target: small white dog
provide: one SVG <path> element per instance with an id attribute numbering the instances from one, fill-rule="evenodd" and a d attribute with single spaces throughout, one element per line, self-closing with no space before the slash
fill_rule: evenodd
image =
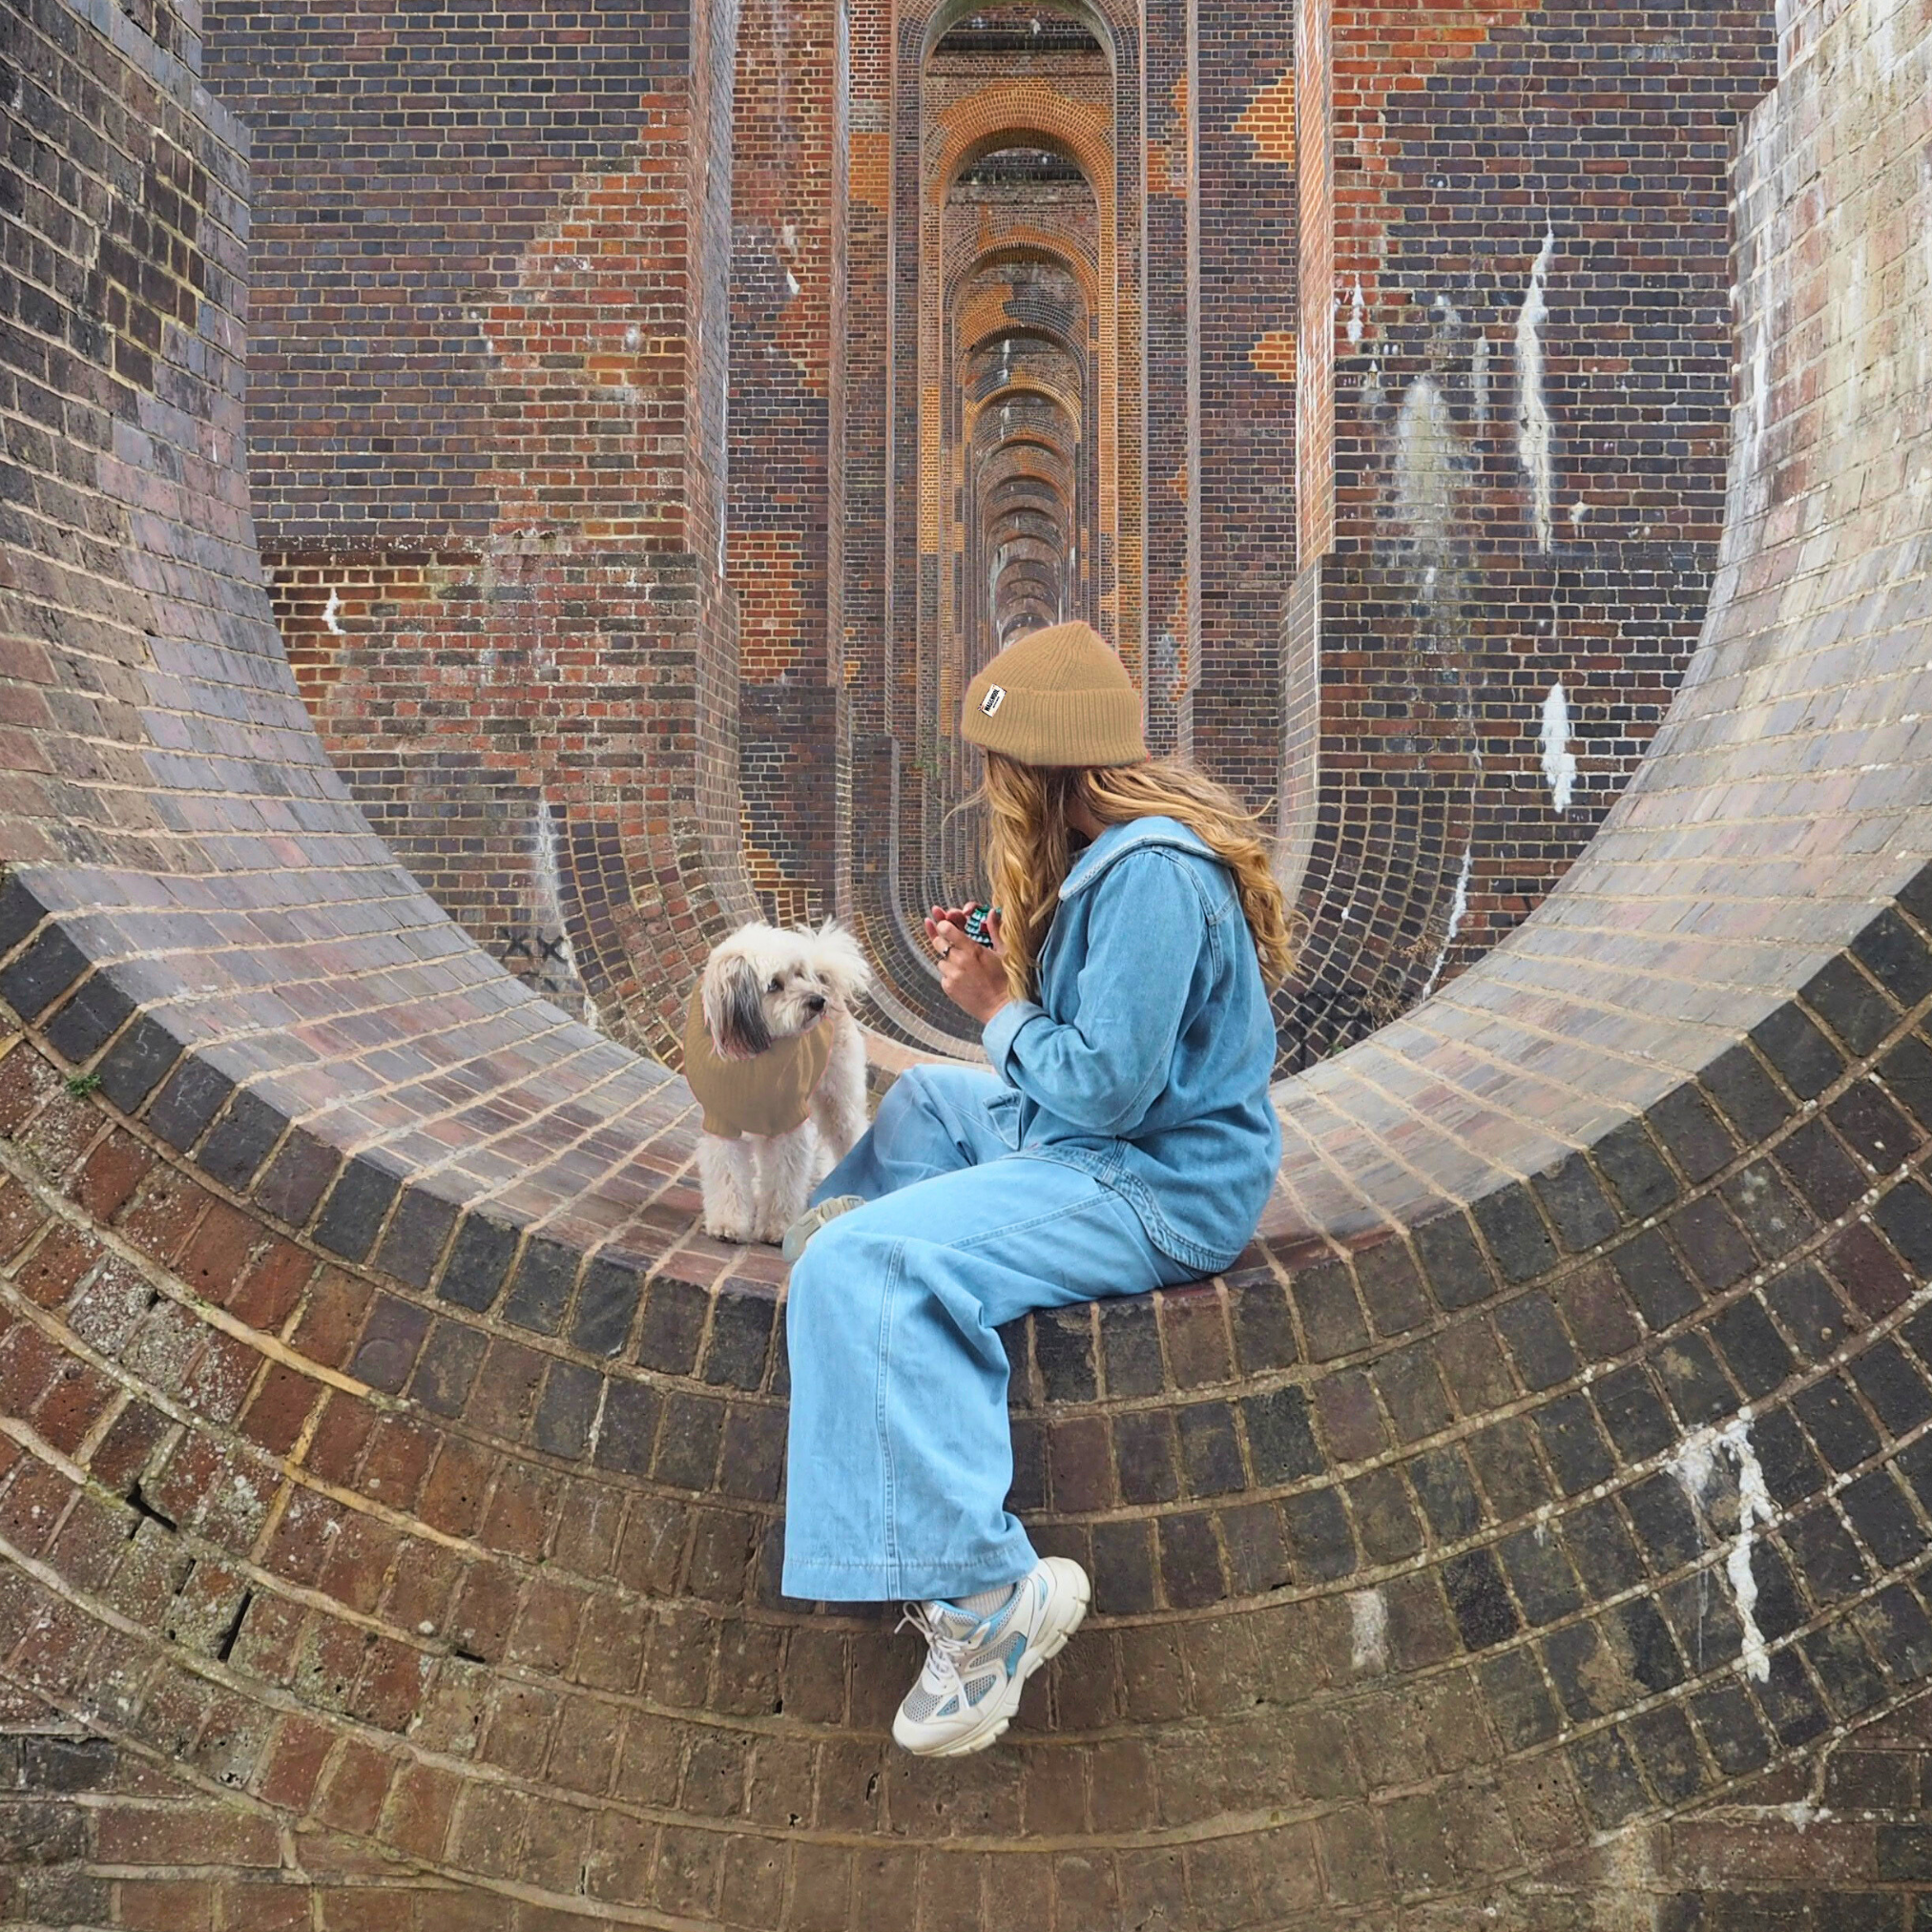
<path id="1" fill-rule="evenodd" d="M 694 995 L 685 1034 L 686 1077 L 705 1110 L 697 1157 L 707 1233 L 724 1240 L 777 1242 L 802 1212 L 811 1188 L 849 1151 L 866 1128 L 864 1049 L 850 1005 L 871 985 L 871 973 L 855 939 L 833 920 L 816 930 L 747 924 L 713 950 Z"/>

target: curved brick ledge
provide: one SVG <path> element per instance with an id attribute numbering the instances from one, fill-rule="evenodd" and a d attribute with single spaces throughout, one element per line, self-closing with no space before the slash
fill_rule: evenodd
<path id="1" fill-rule="evenodd" d="M 894 1755 L 884 1729 L 913 1653 L 884 1615 L 789 1604 L 777 1594 L 785 1380 L 775 1261 L 696 1235 L 692 1113 L 682 1084 L 527 995 L 446 924 L 362 825 L 309 735 L 251 571 L 236 431 L 240 166 L 234 135 L 123 16 L 33 14 L 42 58 L 148 174 L 147 246 L 187 271 L 145 367 L 79 303 L 54 337 L 9 335 L 8 670 L 34 728 L 12 742 L 0 948 L 0 1683 L 44 1780 L 102 1780 L 84 1830 L 50 1810 L 49 1843 L 81 1846 L 101 1923 L 169 1918 L 211 1870 L 389 1899 L 416 1923 L 551 1927 L 563 1918 L 743 1927 L 1182 1924 L 1541 1924 L 1548 1900 L 1721 1894 L 1700 1822 L 1851 1789 L 1906 1739 L 1932 1652 L 1932 910 L 1917 663 L 1927 609 L 1926 396 L 1909 351 L 1868 357 L 1821 291 L 1805 340 L 1764 333 L 1920 187 L 1930 35 L 1900 31 L 1886 73 L 1860 65 L 1880 2 L 1807 16 L 1740 164 L 1746 364 L 1777 376 L 1744 395 L 1726 563 L 1699 666 L 1638 779 L 1567 883 L 1508 945 L 1402 1024 L 1280 1091 L 1291 1151 L 1262 1238 L 1225 1278 L 1015 1329 L 1016 1501 L 1097 1579 L 1094 1624 L 1031 1692 L 1011 1749 L 956 1767 Z M 1834 1839 L 1839 1889 L 1901 1914 L 1922 1857 L 1899 1808 Z M 65 469 L 22 426 L 51 394 L 71 413 Z M 1854 405 L 1917 439 L 1871 449 L 1839 425 Z M 1886 302 L 1923 301 L 1923 255 L 1897 257 Z M 144 1872 L 165 1818 L 195 1856 Z M 1872 138 L 1822 149 L 1849 116 Z"/>

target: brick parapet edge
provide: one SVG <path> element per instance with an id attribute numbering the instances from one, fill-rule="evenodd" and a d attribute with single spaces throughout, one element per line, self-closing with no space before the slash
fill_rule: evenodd
<path id="1" fill-rule="evenodd" d="M 1930 1108 L 1922 1028 L 1932 960 L 1922 930 L 1888 913 L 1852 949 L 1883 962 L 1878 980 L 1836 964 L 1749 1049 L 1658 1108 L 1659 1137 L 1625 1135 L 1527 1195 L 1508 1189 L 1418 1229 L 1407 1285 L 1382 1247 L 1297 1272 L 1263 1253 L 1212 1287 L 1088 1308 L 1017 1334 L 1019 1490 L 1048 1546 L 1094 1565 L 1101 1615 L 1081 1668 L 1059 1672 L 1022 1776 L 1105 1810 L 1117 1759 L 1158 1791 L 1161 1838 L 1215 1846 L 1288 1766 L 1298 1801 L 1267 1829 L 1334 1845 L 1369 1829 L 1390 1846 L 1417 1794 L 1389 1739 L 1435 1753 L 1425 1786 L 1452 1818 L 1491 1777 L 1558 1784 L 1570 1828 L 1602 1830 L 1713 1798 L 1908 1699 L 1932 1652 L 1922 1598 L 1932 1325 L 1911 1270 L 1926 1266 L 1932 1198 L 1917 1181 L 1926 1113 L 1880 1112 L 1885 1091 Z M 188 1143 L 120 1115 L 45 1041 L 88 980 L 47 1002 L 5 1061 L 9 1473 L 0 1506 L 21 1645 L 7 1672 L 93 1728 L 119 1732 L 104 1686 L 143 1686 L 158 1659 L 190 1675 L 194 1738 L 260 1779 L 289 1725 L 332 1733 L 329 1776 L 402 1784 L 466 1774 L 421 1739 L 448 1703 L 547 1708 L 537 1757 L 482 1781 L 511 1814 L 541 1799 L 600 1814 L 615 1773 L 558 1799 L 559 1753 L 601 1748 L 622 1764 L 621 1727 L 685 1780 L 724 1724 L 744 1762 L 802 1748 L 821 1758 L 803 1790 L 855 1753 L 885 1776 L 871 1829 L 892 1832 L 913 1796 L 876 1738 L 897 1672 L 873 1618 L 805 1619 L 773 1592 L 783 1373 L 768 1284 L 667 1266 L 614 1295 L 627 1331 L 606 1355 L 566 1342 L 613 1303 L 529 1243 L 488 1298 L 455 1232 L 423 1288 L 349 1262 L 320 1238 L 332 1191 L 299 1231 L 190 1165 L 226 1115 Z M 1721 1578 L 1735 1548 L 1720 1466 L 1700 1521 L 1683 1446 L 1744 1402 L 1771 1502 L 1750 1549 L 1769 1675 L 1753 1684 Z M 1412 1844 L 1416 1894 L 1527 1873 L 1537 1816 L 1504 1808 L 1514 1857 L 1438 1869 Z M 0 974 L 10 1000 L 50 948 L 46 925 L 21 938 Z M 428 1867 L 457 1877 L 467 1856 L 440 1841 Z M 1839 1072 L 1819 1084 L 1818 1049 L 1836 1026 Z M 668 1829 L 688 1784 L 645 1806 Z M 350 1801 L 309 1793 L 325 1823 Z M 103 1679 L 102 1652 L 138 1654 Z"/>
<path id="2" fill-rule="evenodd" d="M 1388 1723 L 1382 1672 L 1405 1685 L 1400 1707 L 1452 1701 L 1519 1762 L 1563 1761 L 1599 1830 L 1786 1755 L 1897 1698 L 1932 1661 L 1932 1629 L 1908 1580 L 1922 1568 L 1924 1528 L 1885 1470 L 1897 1460 L 1916 1494 L 1932 1467 L 1914 1452 L 1932 1402 L 1897 1337 L 1932 1347 L 1911 1270 L 1924 1268 L 1932 1203 L 1905 1162 L 1879 1162 L 1925 1126 L 1932 960 L 1922 927 L 1892 911 L 1693 1088 L 1530 1191 L 1505 1190 L 1415 1230 L 1413 1272 L 1370 1249 L 1298 1272 L 1260 1255 L 1211 1289 L 1097 1305 L 1016 1337 L 1022 1496 L 1049 1545 L 1093 1563 L 1102 1609 L 1118 1618 L 1116 1681 L 1078 1727 L 1143 1737 L 1160 1728 L 1134 1667 L 1150 1639 L 1195 1680 L 1168 1715 L 1257 1729 L 1292 1757 L 1362 1766 L 1363 1740 Z M 50 1352 L 47 1389 L 26 1386 L 17 1340 L 8 1349 L 10 1436 L 25 1454 L 0 1511 L 73 1526 L 70 1562 L 100 1535 L 26 1478 L 52 1475 L 80 1444 L 127 1452 L 122 1417 L 156 1399 L 155 1343 L 131 1327 L 132 1368 L 88 1343 L 73 1312 L 98 1300 L 114 1258 L 208 1325 L 178 1365 L 199 1395 L 166 1403 L 164 1427 L 219 1420 L 224 1401 L 240 1441 L 306 1460 L 325 1417 L 357 1397 L 397 1420 L 452 1410 L 444 1491 L 361 1500 L 391 1532 L 422 1509 L 421 1531 L 510 1573 L 497 1597 L 517 1607 L 493 1632 L 471 1620 L 491 1586 L 467 1579 L 444 1649 L 366 1614 L 343 1621 L 384 1647 L 346 1694 L 363 1724 L 422 1707 L 357 1705 L 399 1668 L 389 1647 L 523 1666 L 540 1679 L 574 1661 L 556 1654 L 560 1578 L 579 1594 L 577 1620 L 595 1614 L 596 1573 L 446 1516 L 465 1479 L 515 1527 L 518 1504 L 572 1465 L 598 1486 L 642 1493 L 688 1520 L 664 1587 L 686 1603 L 737 1605 L 780 1631 L 790 1623 L 755 1552 L 773 1550 L 781 1363 L 771 1360 L 770 1284 L 634 1276 L 614 1370 L 543 1335 L 551 1320 L 579 1340 L 609 1301 L 527 1240 L 478 1274 L 483 1237 L 446 1233 L 440 1270 L 420 1286 L 343 1265 L 325 1192 L 301 1231 L 187 1173 L 218 1144 L 225 1112 L 197 1129 L 115 1119 L 90 1078 L 112 1049 L 8 1070 L 11 1235 L 21 1195 L 67 1204 L 28 1234 L 8 1268 L 12 1322 L 117 1382 L 120 1409 L 93 1413 Z M 1754 1402 L 1752 1428 L 1775 1506 L 1755 1552 L 1772 1674 L 1754 1703 L 1714 1576 L 1735 1545 L 1701 1530 L 1674 1466 L 1687 1436 Z M 197 1568 L 245 1559 L 184 1509 L 222 1457 L 191 1432 L 186 1475 L 146 1465 L 125 1564 L 147 1576 L 156 1537 L 182 1538 Z M 32 1011 L 38 1047 L 93 983 L 53 986 L 53 926 L 16 930 L 0 990 Z M 307 1274 L 278 1350 L 199 1300 L 199 1270 L 238 1297 Z M 891 1678 L 866 1622 L 823 1627 L 852 1651 L 842 1684 Z M 1361 1687 L 1353 1599 L 1382 1598 L 1385 1652 Z M 239 1572 L 267 1617 L 301 1536 Z M 39 1548 L 8 1540 L 28 1573 L 93 1595 Z M 1813 1506 L 1828 1465 L 1860 1543 Z M 1417 1433 L 1431 1357 L 1451 1412 Z M 345 1503 L 312 1468 L 291 1485 L 313 1509 Z M 1310 1823 L 1349 1809 L 1340 1794 L 1307 1793 Z M 267 1359 L 245 1375 L 220 1344 L 252 1341 Z M 1690 1708 L 1704 1754 L 1658 1714 Z M 244 1615 L 224 1634 L 245 1661 L 257 1653 Z M 43 1406 L 79 1436 L 39 1437 Z M 1247 1631 L 1220 1626 L 1231 1586 Z M 224 1275 L 224 1241 L 255 1265 Z"/>

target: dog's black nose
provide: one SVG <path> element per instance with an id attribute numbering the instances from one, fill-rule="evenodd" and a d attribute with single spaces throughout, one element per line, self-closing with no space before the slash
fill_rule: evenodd
<path id="1" fill-rule="evenodd" d="M 822 1012 L 826 1005 L 826 999 L 820 995 L 814 995 L 806 1003 L 808 1008 L 815 1014 Z"/>

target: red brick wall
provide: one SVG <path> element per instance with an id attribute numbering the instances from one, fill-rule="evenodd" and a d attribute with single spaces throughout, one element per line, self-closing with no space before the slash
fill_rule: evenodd
<path id="1" fill-rule="evenodd" d="M 261 547 L 302 687 L 338 765 L 399 857 L 510 970 L 621 1036 L 674 1050 L 685 979 L 722 902 L 738 906 L 735 618 L 720 579 L 735 24 L 728 10 L 682 14 L 614 10 L 571 28 L 542 12 L 426 15 L 377 7 L 322 21 L 217 5 L 210 12 L 211 80 L 258 128 L 251 414 Z M 341 68 L 342 83 L 324 92 L 303 78 Z"/>
<path id="2" fill-rule="evenodd" d="M 842 613 L 846 65 L 842 6 L 749 0 L 739 21 L 733 162 L 732 392 L 729 418 L 730 502 L 725 563 L 740 618 L 739 746 L 746 869 L 765 913 L 783 922 L 825 917 L 836 901 L 837 800 Z"/>
<path id="3" fill-rule="evenodd" d="M 1197 757 L 1257 808 L 1273 798 L 1283 721 L 1280 655 L 1281 609 L 1296 564 L 1295 453 L 1298 202 L 1295 115 L 1294 17 L 1290 9 L 1227 7 L 1202 10 L 1198 37 L 1200 244 L 1197 319 L 1200 367 L 1199 450 L 1194 488 L 1200 531 L 1198 666 L 1193 702 L 1193 744 Z"/>
<path id="4" fill-rule="evenodd" d="M 1643 756 L 1695 644 L 1710 591 L 1722 507 L 1734 341 L 1726 172 L 1739 120 L 1772 78 L 1770 13 L 1702 6 L 1387 10 L 1307 2 L 1302 10 L 1305 105 L 1314 114 L 1327 67 L 1331 114 L 1313 150 L 1333 189 L 1325 210 L 1317 174 L 1303 182 L 1310 236 L 1301 357 L 1310 378 L 1301 462 L 1310 552 L 1287 630 L 1288 676 L 1313 727 L 1287 732 L 1279 786 L 1290 857 L 1307 856 L 1300 904 L 1312 930 L 1283 1031 L 1288 1065 L 1305 1065 L 1378 1025 L 1492 946 L 1544 897 L 1582 849 Z M 1538 530 L 1537 487 L 1523 456 L 1518 340 L 1546 237 L 1541 319 L 1529 321 L 1548 449 L 1548 530 Z M 1560 685 L 1575 771 L 1565 810 L 1544 773 L 1544 710 Z"/>

